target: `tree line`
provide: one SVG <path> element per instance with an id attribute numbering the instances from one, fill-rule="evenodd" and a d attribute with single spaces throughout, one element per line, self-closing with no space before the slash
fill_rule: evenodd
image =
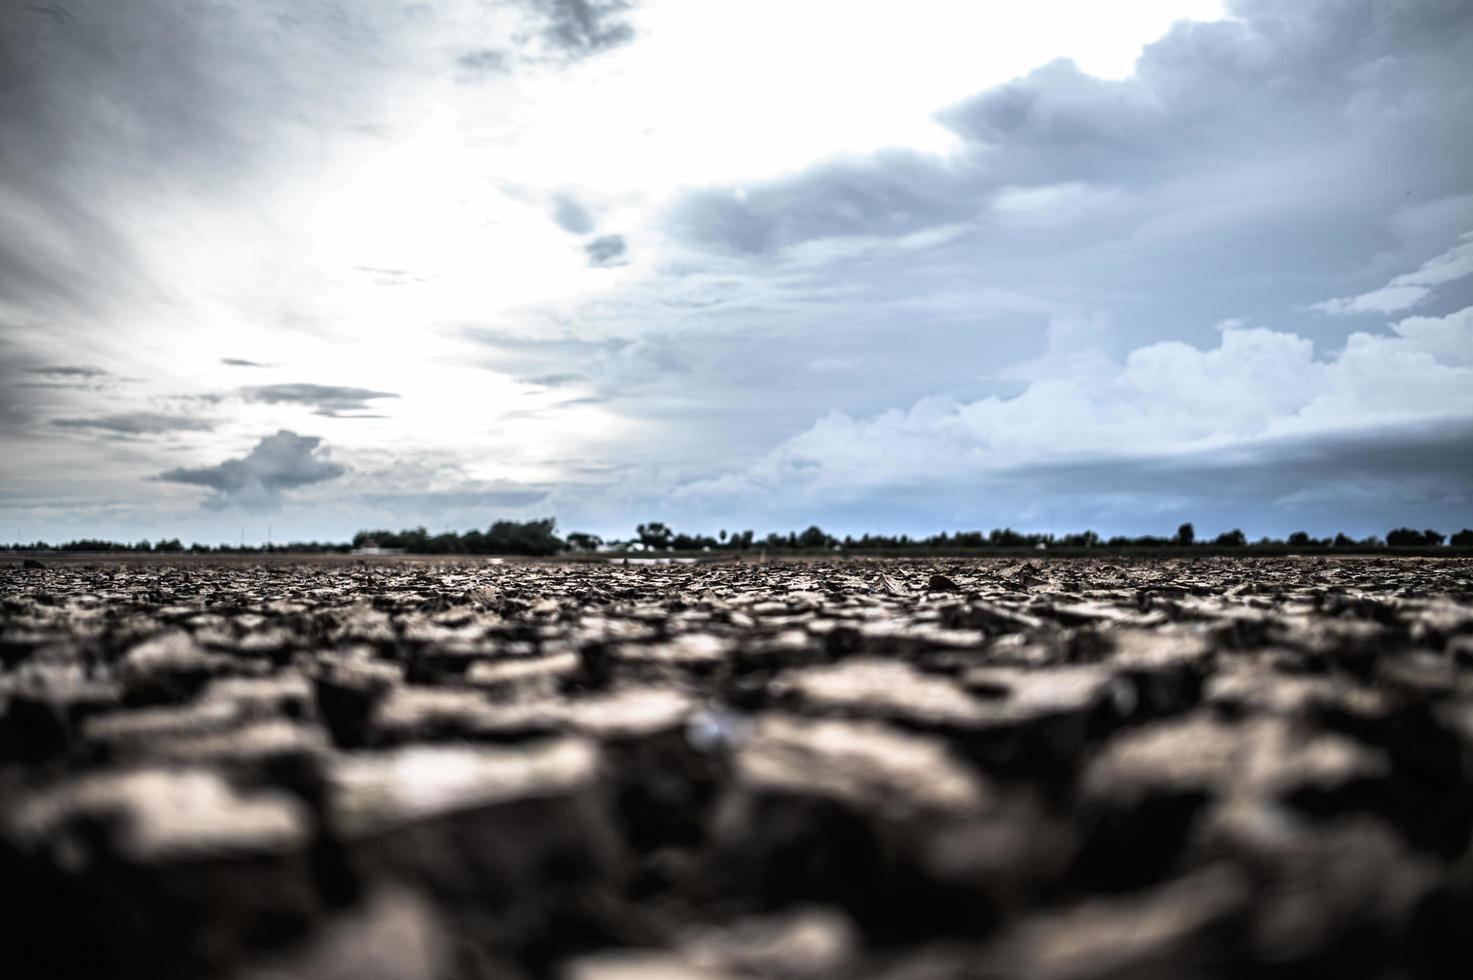
<path id="1" fill-rule="evenodd" d="M 753 530 L 709 534 L 677 532 L 660 521 L 639 524 L 629 539 L 607 539 L 585 532 L 557 533 L 555 517 L 525 521 L 497 520 L 484 530 L 430 532 L 423 527 L 401 530 L 362 530 L 349 542 L 298 542 L 252 546 L 223 543 L 215 546 L 197 543 L 186 546 L 175 538 L 129 544 L 96 539 L 81 539 L 53 546 L 43 541 L 10 545 L 11 550 L 113 553 L 273 554 L 372 551 L 438 555 L 548 555 L 597 552 L 792 552 L 896 553 L 984 551 L 994 549 L 1168 549 L 1172 548 L 1342 550 L 1377 550 L 1389 548 L 1473 547 L 1473 529 L 1465 528 L 1449 536 L 1431 529 L 1395 528 L 1382 537 L 1353 538 L 1343 533 L 1319 539 L 1299 530 L 1282 539 L 1264 537 L 1252 542 L 1241 529 L 1233 529 L 1209 538 L 1199 538 L 1192 523 L 1183 523 L 1172 536 L 1103 537 L 1090 530 L 1068 534 L 1025 533 L 1006 528 L 983 531 L 944 532 L 924 537 L 875 534 L 833 536 L 814 524 L 802 531 L 772 532 L 759 539 Z"/>

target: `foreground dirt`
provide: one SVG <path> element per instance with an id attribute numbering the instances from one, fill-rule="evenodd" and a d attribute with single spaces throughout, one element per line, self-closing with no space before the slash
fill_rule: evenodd
<path id="1" fill-rule="evenodd" d="M 1468 976 L 1473 892 L 1473 562 L 1462 560 L 1203 559 L 1082 561 L 851 561 L 651 567 L 410 562 L 0 566 L 0 908 L 6 976 L 396 978 L 1069 978 L 1279 975 Z"/>

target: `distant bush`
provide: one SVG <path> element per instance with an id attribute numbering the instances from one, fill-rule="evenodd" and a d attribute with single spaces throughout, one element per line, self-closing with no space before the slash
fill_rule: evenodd
<path id="1" fill-rule="evenodd" d="M 1386 539 L 1387 545 L 1394 547 L 1440 546 L 1445 539 L 1444 535 L 1432 529 L 1420 531 L 1403 527 L 1388 532 Z"/>
<path id="2" fill-rule="evenodd" d="M 865 534 L 838 538 L 813 524 L 800 532 L 772 532 L 758 540 L 753 530 L 710 535 L 676 531 L 662 521 L 639 524 L 631 541 L 605 540 L 592 533 L 571 532 L 565 541 L 557 535 L 555 517 L 527 521 L 497 520 L 484 530 L 429 532 L 424 526 L 401 530 L 362 530 L 350 542 L 294 542 L 286 544 L 212 546 L 196 542 L 186 547 L 176 538 L 128 544 L 97 539 L 83 539 L 52 546 L 43 541 L 11 545 L 14 550 L 121 553 L 268 554 L 339 552 L 372 547 L 418 554 L 459 555 L 551 555 L 566 551 L 623 550 L 633 548 L 661 551 L 696 552 L 744 552 L 757 547 L 770 552 L 813 552 L 897 553 L 1098 548 L 1157 550 L 1199 545 L 1192 523 L 1181 523 L 1173 537 L 1116 535 L 1104 540 L 1092 530 L 1060 535 L 1022 532 L 1009 528 L 947 532 L 916 538 L 906 535 Z M 1234 529 L 1215 536 L 1205 546 L 1232 549 L 1332 548 L 1348 550 L 1374 550 L 1388 547 L 1428 547 L 1441 545 L 1447 537 L 1432 529 L 1396 528 L 1383 541 L 1373 535 L 1357 540 L 1342 532 L 1319 540 L 1302 530 L 1291 533 L 1285 541 L 1264 537 L 1250 544 L 1242 529 Z M 1473 548 L 1473 529 L 1464 528 L 1451 536 L 1451 545 Z"/>
<path id="3" fill-rule="evenodd" d="M 555 517 L 523 522 L 501 520 L 494 522 L 487 531 L 473 530 L 461 535 L 451 531 L 433 536 L 423 527 L 394 532 L 386 530 L 367 530 L 358 532 L 351 541 L 354 548 L 375 547 L 421 554 L 493 554 L 552 555 L 564 549 L 564 542 L 555 535 Z"/>
<path id="4" fill-rule="evenodd" d="M 666 525 L 660 522 L 653 522 L 638 525 L 636 532 L 639 542 L 647 548 L 654 550 L 666 550 L 672 546 L 673 533 Z"/>
<path id="5" fill-rule="evenodd" d="M 555 534 L 555 517 L 525 522 L 499 521 L 493 523 L 486 536 L 486 546 L 490 553 L 500 553 L 542 555 L 552 555 L 563 549 L 563 542 Z"/>

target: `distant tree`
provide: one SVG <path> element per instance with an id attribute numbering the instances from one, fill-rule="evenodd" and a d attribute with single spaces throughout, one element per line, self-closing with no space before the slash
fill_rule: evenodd
<path id="1" fill-rule="evenodd" d="M 725 543 L 728 537 L 728 533 L 725 529 L 721 529 L 718 534 L 718 538 L 720 542 Z"/>
<path id="2" fill-rule="evenodd" d="M 1181 524 L 1177 530 L 1175 540 L 1177 544 L 1184 546 L 1189 546 L 1195 543 L 1195 530 L 1192 523 L 1187 522 Z"/>
<path id="3" fill-rule="evenodd" d="M 673 536 L 673 532 L 664 524 L 660 522 L 651 522 L 647 524 L 641 524 L 637 526 L 636 533 L 639 540 L 645 547 L 655 550 L 666 550 L 670 547 Z"/>
<path id="4" fill-rule="evenodd" d="M 524 522 L 498 521 L 492 524 L 486 535 L 486 545 L 491 553 L 538 555 L 552 555 L 563 549 L 563 541 L 555 535 L 555 517 Z"/>
<path id="5" fill-rule="evenodd" d="M 670 545 L 674 550 L 685 551 L 701 551 L 712 550 L 718 546 L 717 540 L 707 535 L 679 533 L 674 535 Z"/>
<path id="6" fill-rule="evenodd" d="M 603 541 L 598 535 L 582 532 L 570 532 L 566 539 L 568 546 L 574 550 L 583 551 L 593 551 L 602 546 Z"/>
<path id="7" fill-rule="evenodd" d="M 1297 547 L 1302 547 L 1310 545 L 1314 543 L 1312 538 L 1307 532 L 1301 531 L 1296 531 L 1289 535 L 1287 542 L 1290 546 Z"/>
<path id="8" fill-rule="evenodd" d="M 1466 547 L 1473 546 L 1473 529 L 1465 528 L 1453 534 L 1449 542 L 1453 546 Z"/>
<path id="9" fill-rule="evenodd" d="M 1010 528 L 994 529 L 988 535 L 989 544 L 999 547 L 1025 547 L 1034 543 L 1030 538 Z"/>
<path id="10" fill-rule="evenodd" d="M 1388 532 L 1386 539 L 1387 545 L 1394 547 L 1440 546 L 1446 537 L 1440 533 L 1431 529 L 1420 531 L 1410 528 L 1402 527 Z"/>
<path id="11" fill-rule="evenodd" d="M 1334 547 L 1339 548 L 1354 547 L 1357 543 L 1343 532 L 1338 532 L 1335 536 L 1332 543 Z"/>
<path id="12" fill-rule="evenodd" d="M 1417 545 L 1421 543 L 1420 532 L 1410 528 L 1395 528 L 1387 533 L 1386 540 L 1389 546 L 1396 547 Z"/>
<path id="13" fill-rule="evenodd" d="M 428 553 L 437 554 L 465 554 L 467 549 L 464 537 L 457 533 L 448 531 L 434 536 L 426 540 L 425 549 Z"/>
<path id="14" fill-rule="evenodd" d="M 1240 547 L 1245 546 L 1247 542 L 1246 535 L 1239 528 L 1234 530 L 1222 533 L 1214 539 L 1213 544 L 1220 547 Z"/>
<path id="15" fill-rule="evenodd" d="M 184 551 L 184 547 L 178 538 L 172 539 L 160 540 L 154 544 L 153 551 L 168 553 L 179 553 Z"/>
<path id="16" fill-rule="evenodd" d="M 830 547 L 834 540 L 817 526 L 812 524 L 797 538 L 797 545 L 802 548 L 813 549 Z"/>

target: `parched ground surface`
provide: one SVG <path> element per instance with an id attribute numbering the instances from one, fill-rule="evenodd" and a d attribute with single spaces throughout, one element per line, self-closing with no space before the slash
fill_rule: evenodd
<path id="1" fill-rule="evenodd" d="M 412 562 L 9 563 L 0 570 L 0 969 L 8 977 L 286 978 L 779 978 L 1468 976 L 1473 955 L 1473 562 L 1459 559 L 853 561 L 649 566 Z"/>

